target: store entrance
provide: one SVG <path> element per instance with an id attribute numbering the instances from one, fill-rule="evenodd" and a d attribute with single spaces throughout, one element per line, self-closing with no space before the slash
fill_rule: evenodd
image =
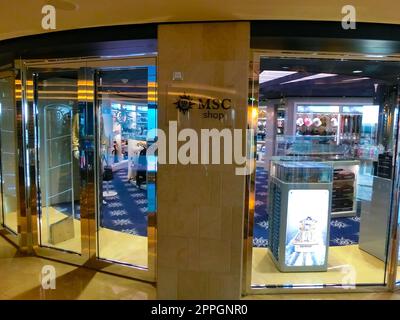
<path id="1" fill-rule="evenodd" d="M 155 59 L 151 58 L 132 59 L 123 59 L 75 61 L 41 64 L 29 63 L 26 69 L 28 81 L 33 87 L 33 96 L 28 98 L 32 112 L 34 126 L 28 127 L 29 136 L 35 136 L 36 166 L 35 173 L 36 179 L 35 188 L 38 201 L 38 210 L 32 214 L 32 223 L 38 234 L 35 250 L 40 255 L 76 264 L 82 264 L 109 272 L 151 281 L 155 279 L 155 265 L 156 159 L 145 153 L 156 137 L 149 137 L 148 133 L 157 128 L 156 81 Z"/>
<path id="2" fill-rule="evenodd" d="M 392 202 L 397 171 L 396 167 L 398 120 L 398 76 L 400 69 L 398 61 L 377 61 L 365 58 L 349 59 L 320 57 L 316 54 L 297 57 L 295 53 L 283 55 L 272 54 L 257 55 L 255 66 L 258 88 L 253 97 L 257 102 L 258 118 L 255 124 L 257 135 L 257 148 L 256 167 L 250 205 L 249 226 L 253 226 L 249 234 L 249 257 L 247 280 L 247 288 L 268 290 L 272 288 L 317 288 L 326 287 L 352 289 L 369 286 L 385 286 L 393 275 L 388 273 L 388 266 L 396 257 L 391 257 L 389 249 L 393 242 L 390 235 Z"/>

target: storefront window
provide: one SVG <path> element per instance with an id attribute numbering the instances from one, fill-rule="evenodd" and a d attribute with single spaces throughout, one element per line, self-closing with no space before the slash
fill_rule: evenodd
<path id="1" fill-rule="evenodd" d="M 257 138 L 257 159 L 253 240 L 253 255 L 251 284 L 256 287 L 291 287 L 382 285 L 387 283 L 386 268 L 388 258 L 389 230 L 395 157 L 398 89 L 397 85 L 400 66 L 394 62 L 306 59 L 261 58 L 259 85 L 259 114 Z"/>
<path id="2" fill-rule="evenodd" d="M 4 226 L 17 234 L 17 194 L 16 187 L 17 183 L 16 176 L 17 157 L 16 152 L 15 112 L 15 109 L 13 95 L 13 78 L 9 77 L 4 78 L 0 78 L 0 116 L 1 161 L 2 191 L 2 199 L 3 221 Z"/>

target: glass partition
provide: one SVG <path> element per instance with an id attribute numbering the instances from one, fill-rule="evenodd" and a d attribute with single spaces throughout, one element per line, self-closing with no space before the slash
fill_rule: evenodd
<path id="1" fill-rule="evenodd" d="M 4 226 L 16 234 L 18 230 L 17 225 L 17 174 L 16 176 L 17 168 L 16 137 L 16 115 L 13 96 L 14 94 L 14 80 L 11 76 L 4 78 L 0 78 L 0 121 L 1 157 L 2 199 L 2 213 Z"/>
<path id="2" fill-rule="evenodd" d="M 79 118 L 78 95 L 78 71 L 39 72 L 36 77 L 37 99 L 37 131 L 39 146 L 39 173 L 40 201 L 41 205 L 39 218 L 40 224 L 40 245 L 77 253 L 81 253 L 80 193 L 80 162 L 84 161 L 82 155 L 79 136 L 80 123 Z"/>
<path id="3" fill-rule="evenodd" d="M 257 126 L 258 152 L 256 162 L 254 216 L 252 237 L 253 244 L 251 284 L 253 288 L 299 288 L 329 286 L 352 288 L 359 286 L 387 284 L 387 267 L 392 195 L 396 156 L 395 150 L 398 115 L 398 75 L 400 71 L 400 64 L 393 62 L 309 59 L 269 58 L 265 57 L 260 60 L 259 97 L 259 118 Z"/>

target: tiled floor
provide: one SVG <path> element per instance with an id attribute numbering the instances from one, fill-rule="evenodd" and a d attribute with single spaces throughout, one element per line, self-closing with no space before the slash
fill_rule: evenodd
<path id="1" fill-rule="evenodd" d="M 28 257 L 19 255 L 15 247 L 8 243 L 4 238 L 0 237 L 0 299 L 28 299 L 32 300 L 39 299 L 102 299 L 100 300 L 136 299 L 143 300 L 156 298 L 156 290 L 153 285 L 146 283 L 99 272 L 85 268 L 68 265 L 36 257 Z M 400 291 L 399 293 L 333 294 L 295 294 L 273 295 L 253 295 L 245 297 L 245 299 L 339 299 L 393 299 L 400 300 Z M 44 265 L 53 265 L 57 273 L 56 290 L 43 290 L 41 284 L 41 271 Z"/>
<path id="2" fill-rule="evenodd" d="M 353 283 L 364 284 L 383 284 L 385 276 L 385 266 L 384 262 L 365 252 L 359 249 L 358 245 L 351 245 L 347 246 L 335 246 L 329 248 L 327 272 L 280 272 L 277 268 L 272 260 L 270 252 L 265 248 L 254 248 L 253 255 L 252 283 L 259 285 L 280 285 L 291 284 L 296 285 L 319 284 L 349 284 Z"/>
<path id="3" fill-rule="evenodd" d="M 80 267 L 73 266 L 44 259 L 36 257 L 28 257 L 19 255 L 14 247 L 13 247 L 0 236 L 0 299 L 99 299 L 103 300 L 126 299 L 155 299 L 155 287 L 151 284 L 115 276 Z M 41 272 L 44 265 L 50 265 L 55 267 L 57 277 L 55 290 L 43 290 L 41 284 Z"/>

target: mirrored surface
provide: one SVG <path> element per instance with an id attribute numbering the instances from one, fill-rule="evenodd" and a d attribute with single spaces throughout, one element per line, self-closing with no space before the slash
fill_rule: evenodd
<path id="1" fill-rule="evenodd" d="M 40 222 L 40 245 L 78 253 L 81 252 L 80 194 L 80 163 L 83 159 L 79 136 L 79 118 L 77 82 L 77 71 L 60 71 L 58 72 L 45 72 L 37 74 L 37 108 L 38 126 L 37 130 L 39 147 L 39 161 L 40 195 L 41 205 L 39 218 Z"/>
<path id="2" fill-rule="evenodd" d="M 0 120 L 1 158 L 2 192 L 2 199 L 3 221 L 4 225 L 13 232 L 17 233 L 17 191 L 16 187 L 17 183 L 17 177 L 16 173 L 17 167 L 16 140 L 16 126 L 15 109 L 13 95 L 14 86 L 12 81 L 15 81 L 11 78 L 6 78 L 0 79 L 0 110 L 1 116 Z"/>

